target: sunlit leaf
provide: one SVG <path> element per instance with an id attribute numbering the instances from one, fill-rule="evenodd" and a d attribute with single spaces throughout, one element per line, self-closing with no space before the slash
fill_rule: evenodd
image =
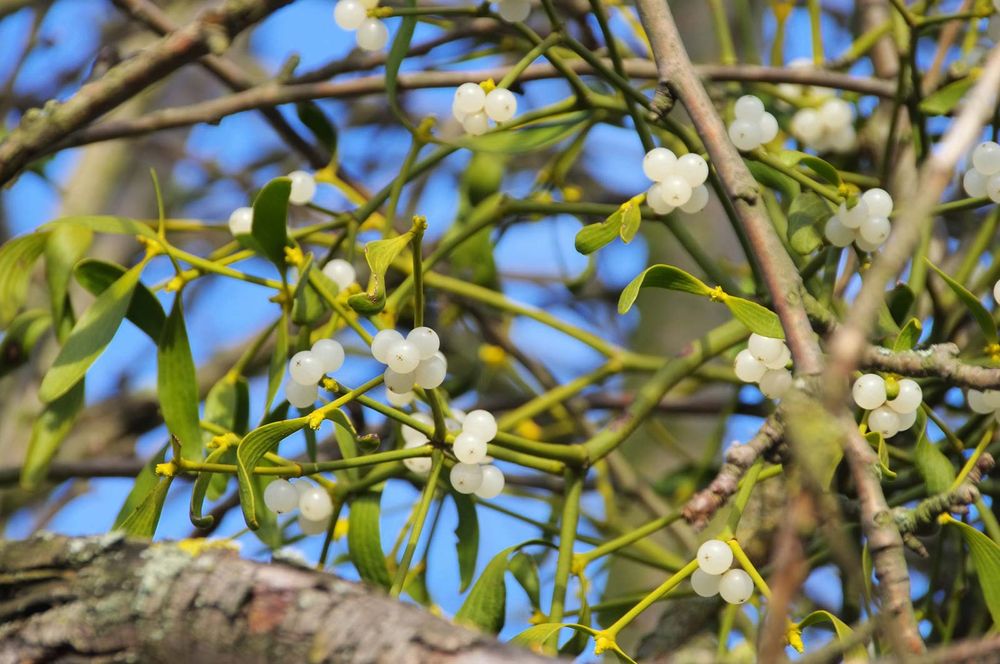
<path id="1" fill-rule="evenodd" d="M 4 329 L 14 318 L 24 303 L 33 266 L 45 249 L 48 233 L 36 232 L 12 239 L 0 247 L 0 329 Z"/>
<path id="2" fill-rule="evenodd" d="M 167 318 L 162 306 L 150 289 L 140 282 L 136 287 L 125 316 L 157 344 Z M 94 296 L 100 295 L 126 272 L 125 268 L 113 263 L 92 259 L 85 259 L 77 264 L 74 271 L 75 279 Z"/>
<path id="3" fill-rule="evenodd" d="M 158 363 L 157 380 L 160 408 L 169 432 L 181 442 L 182 458 L 196 461 L 202 459 L 202 444 L 198 405 L 200 400 L 198 390 L 195 367 L 184 320 L 182 296 L 178 293 L 160 339 L 157 356 Z"/>
<path id="4" fill-rule="evenodd" d="M 692 275 L 681 269 L 673 266 L 660 264 L 649 267 L 629 283 L 620 295 L 618 306 L 619 313 L 624 314 L 632 307 L 641 289 L 647 287 L 654 287 L 691 293 L 696 295 L 707 296 L 712 293 L 712 289 Z"/>

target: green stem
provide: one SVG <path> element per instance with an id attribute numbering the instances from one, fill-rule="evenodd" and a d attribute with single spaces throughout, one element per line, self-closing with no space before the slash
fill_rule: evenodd
<path id="1" fill-rule="evenodd" d="M 580 511 L 580 501 L 583 485 L 583 474 L 576 470 L 567 470 L 564 477 L 565 485 L 565 491 L 563 509 L 561 519 L 560 537 L 549 621 L 554 622 L 561 622 L 564 616 L 566 595 L 572 566 L 573 552 Z"/>
<path id="2" fill-rule="evenodd" d="M 645 597 L 608 628 L 599 633 L 613 641 L 619 632 L 633 621 L 650 606 L 679 585 L 682 581 L 690 576 L 698 567 L 698 561 L 695 559 L 688 563 Z"/>
<path id="3" fill-rule="evenodd" d="M 585 567 L 597 559 L 615 552 L 663 529 L 680 518 L 683 514 L 678 511 L 651 521 L 633 530 L 606 542 L 576 557 L 578 566 Z M 683 562 L 678 559 L 677 569 L 683 566 Z"/>
<path id="4" fill-rule="evenodd" d="M 433 463 L 418 505 L 410 535 L 392 585 L 389 592 L 391 597 L 398 597 L 403 588 L 411 562 L 420 538 L 437 486 L 444 460 L 443 454 L 438 450 L 433 453 Z"/>
<path id="5" fill-rule="evenodd" d="M 517 79 L 539 56 L 543 55 L 553 46 L 559 43 L 561 36 L 558 32 L 551 34 L 528 51 L 503 77 L 500 81 L 496 84 L 498 88 L 509 88 Z"/>

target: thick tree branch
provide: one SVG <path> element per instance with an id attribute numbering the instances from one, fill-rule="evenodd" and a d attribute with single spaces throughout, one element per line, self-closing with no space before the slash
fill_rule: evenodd
<path id="1" fill-rule="evenodd" d="M 954 385 L 982 389 L 1000 389 L 1000 369 L 984 367 L 965 363 L 957 358 L 960 349 L 954 343 L 936 344 L 926 349 L 906 351 L 892 351 L 883 347 L 869 345 L 865 348 L 859 363 L 861 367 L 895 373 L 910 377 L 936 377 Z"/>
<path id="2" fill-rule="evenodd" d="M 150 47 L 110 69 L 104 76 L 85 85 L 65 102 L 49 101 L 43 109 L 33 109 L 26 112 L 20 123 L 0 144 L 0 184 L 6 184 L 29 163 L 71 133 L 117 106 L 184 65 L 209 53 L 222 53 L 238 33 L 287 4 L 292 0 L 227 0 L 220 8 L 206 11 L 188 25 L 162 38 Z"/>
<path id="3" fill-rule="evenodd" d="M 459 627 L 416 607 L 393 600 L 374 590 L 315 571 L 283 563 L 266 564 L 242 559 L 222 544 L 199 542 L 146 544 L 112 535 L 85 539 L 43 535 L 26 541 L 0 543 L 0 662 L 82 661 L 171 663 L 180 661 L 228 663 L 311 662 L 539 662 L 551 661 Z"/>

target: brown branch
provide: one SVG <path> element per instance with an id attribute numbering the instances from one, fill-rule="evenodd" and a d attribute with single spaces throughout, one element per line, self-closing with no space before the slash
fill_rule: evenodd
<path id="1" fill-rule="evenodd" d="M 342 663 L 382 661 L 429 662 L 538 663 L 552 661 L 452 624 L 416 606 L 393 600 L 378 591 L 313 570 L 284 563 L 262 563 L 239 558 L 233 549 L 219 543 L 181 546 L 169 543 L 149 544 L 113 536 L 78 538 L 44 535 L 26 541 L 0 543 L 0 562 L 3 602 L 0 606 L 0 659 L 6 662 L 73 661 L 216 662 L 220 664 L 284 662 Z"/>
<path id="2" fill-rule="evenodd" d="M 101 78 L 84 85 L 66 102 L 49 101 L 43 109 L 32 109 L 25 113 L 20 123 L 0 144 L 0 184 L 6 184 L 28 164 L 73 132 L 109 111 L 184 65 L 212 52 L 220 53 L 226 49 L 237 34 L 292 0 L 230 0 L 218 8 L 204 12 L 191 23 L 159 40 L 149 48 L 113 67 Z"/>
<path id="3" fill-rule="evenodd" d="M 936 377 L 947 381 L 951 384 L 980 389 L 1000 389 L 1000 369 L 991 368 L 964 363 L 956 357 L 960 350 L 954 343 L 936 344 L 924 350 L 892 351 L 883 347 L 868 345 L 860 358 L 859 366 L 868 369 L 876 369 L 911 377 Z"/>

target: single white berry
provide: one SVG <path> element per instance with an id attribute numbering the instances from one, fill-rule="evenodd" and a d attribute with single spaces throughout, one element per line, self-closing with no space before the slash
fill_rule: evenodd
<path id="1" fill-rule="evenodd" d="M 412 391 L 408 391 L 400 393 L 395 392 L 387 387 L 386 392 L 386 398 L 389 404 L 397 408 L 402 408 L 412 403 L 415 399 L 415 395 Z"/>
<path id="2" fill-rule="evenodd" d="M 855 239 L 855 246 L 860 250 L 866 252 L 874 252 L 880 248 L 881 243 L 871 243 L 859 235 Z"/>
<path id="3" fill-rule="evenodd" d="M 987 389 L 983 391 L 983 399 L 985 404 L 993 410 L 997 410 L 1000 409 L 1000 390 Z"/>
<path id="4" fill-rule="evenodd" d="M 329 374 L 334 372 L 341 368 L 345 360 L 345 354 L 343 346 L 335 340 L 331 339 L 320 339 L 315 342 L 311 349 L 312 353 L 319 358 L 323 366 L 324 373 Z"/>
<path id="5" fill-rule="evenodd" d="M 690 200 L 692 193 L 692 187 L 684 178 L 679 175 L 669 175 L 659 183 L 660 187 L 660 192 L 666 203 L 675 208 L 684 205 Z"/>
<path id="6" fill-rule="evenodd" d="M 443 383 L 447 373 L 447 362 L 442 354 L 438 353 L 431 357 L 420 361 L 414 373 L 415 383 L 425 389 L 433 389 L 438 387 Z"/>
<path id="7" fill-rule="evenodd" d="M 438 335 L 431 327 L 423 326 L 414 329 L 407 335 L 406 340 L 416 346 L 421 360 L 428 359 L 434 356 L 439 351 L 440 345 L 440 340 Z"/>
<path id="8" fill-rule="evenodd" d="M 456 463 L 452 468 L 450 472 L 450 481 L 453 488 L 458 492 L 464 494 L 471 494 L 480 488 L 483 480 L 483 471 L 482 466 L 475 464 Z"/>
<path id="9" fill-rule="evenodd" d="M 299 500 L 299 510 L 304 517 L 310 520 L 316 521 L 329 519 L 333 510 L 332 500 L 326 490 L 314 486 L 300 495 Z"/>
<path id="10" fill-rule="evenodd" d="M 880 376 L 876 374 L 865 374 L 858 378 L 854 383 L 852 387 L 852 395 L 855 402 L 860 408 L 867 410 L 872 410 L 881 406 L 886 402 L 886 388 L 884 379 Z"/>
<path id="11" fill-rule="evenodd" d="M 996 203 L 1000 202 L 1000 173 L 988 177 L 985 184 L 986 194 L 991 200 L 992 202 Z"/>
<path id="12" fill-rule="evenodd" d="M 459 86 L 456 90 L 454 96 L 454 105 L 456 109 L 463 113 L 468 114 L 475 113 L 483 110 L 486 102 L 486 94 L 482 87 L 477 83 L 467 82 Z"/>
<path id="13" fill-rule="evenodd" d="M 970 388 L 967 393 L 967 402 L 970 409 L 977 414 L 987 414 L 993 412 L 994 409 L 986 402 L 985 395 L 982 391 Z"/>
<path id="14" fill-rule="evenodd" d="M 898 413 L 899 423 L 898 430 L 903 431 L 908 430 L 915 424 L 918 410 L 916 409 L 907 413 Z"/>
<path id="15" fill-rule="evenodd" d="M 710 539 L 701 544 L 697 552 L 696 556 L 699 568 L 707 574 L 718 575 L 722 574 L 731 567 L 733 560 L 733 553 L 729 545 L 720 540 L 714 539 Z"/>
<path id="16" fill-rule="evenodd" d="M 396 329 L 384 329 L 375 334 L 372 341 L 371 350 L 373 357 L 379 362 L 383 364 L 388 364 L 388 352 L 391 347 L 400 342 L 404 341 L 404 337 Z"/>
<path id="17" fill-rule="evenodd" d="M 850 104 L 843 100 L 838 98 L 834 98 L 826 101 L 819 109 L 819 117 L 822 124 L 831 131 L 835 131 L 845 126 L 850 125 L 853 121 L 853 113 Z"/>
<path id="18" fill-rule="evenodd" d="M 452 104 L 451 108 L 453 117 L 461 124 L 465 118 L 468 114 L 460 110 L 458 106 L 458 98 L 453 98 Z"/>
<path id="19" fill-rule="evenodd" d="M 304 205 L 310 202 L 313 198 L 316 192 L 317 186 L 313 175 L 305 171 L 300 170 L 296 170 L 287 175 L 291 183 L 289 198 L 289 203 L 296 205 Z"/>
<path id="20" fill-rule="evenodd" d="M 251 233 L 252 229 L 253 213 L 253 209 L 249 207 L 240 207 L 233 211 L 229 217 L 228 224 L 230 231 L 233 236 Z"/>
<path id="21" fill-rule="evenodd" d="M 759 381 L 758 386 L 764 396 L 771 399 L 779 399 L 783 397 L 791 387 L 793 382 L 793 377 L 791 371 L 783 369 L 768 369 Z"/>
<path id="22" fill-rule="evenodd" d="M 468 464 L 477 464 L 481 463 L 485 460 L 487 453 L 487 442 L 466 431 L 462 431 L 456 438 L 453 445 L 453 452 L 455 456 L 460 462 Z"/>
<path id="23" fill-rule="evenodd" d="M 367 11 L 364 5 L 357 0 L 339 0 L 336 4 L 334 10 L 334 19 L 337 26 L 344 30 L 351 31 L 356 30 L 367 17 Z"/>
<path id="24" fill-rule="evenodd" d="M 898 414 L 892 409 L 887 406 L 882 406 L 870 412 L 868 418 L 868 429 L 874 432 L 880 433 L 885 437 L 890 437 L 894 435 L 899 431 L 900 425 L 900 419 Z"/>
<path id="25" fill-rule="evenodd" d="M 1000 172 L 1000 144 L 992 141 L 988 141 L 979 144 L 974 150 L 972 156 L 973 167 L 986 177 Z"/>
<path id="26" fill-rule="evenodd" d="M 765 144 L 769 143 L 777 138 L 779 131 L 779 125 L 774 115 L 766 111 L 758 121 L 758 125 L 761 143 Z"/>
<path id="27" fill-rule="evenodd" d="M 856 230 L 848 227 L 843 224 L 843 218 L 839 215 L 833 215 L 827 221 L 824 227 L 824 234 L 826 238 L 833 246 L 842 248 L 847 246 L 854 242 L 857 235 Z"/>
<path id="28" fill-rule="evenodd" d="M 413 473 L 421 475 L 427 474 L 431 469 L 433 460 L 429 457 L 414 457 L 403 460 L 404 466 Z M 428 442 L 427 437 L 415 438 L 411 441 L 406 441 L 404 445 L 404 449 L 411 449 L 422 446 Z M 410 431 L 416 431 L 411 428 Z M 404 426 L 404 430 L 408 428 Z"/>
<path id="29" fill-rule="evenodd" d="M 384 22 L 376 18 L 366 18 L 359 26 L 356 33 L 356 41 L 359 48 L 368 51 L 376 51 L 384 48 L 388 40 L 388 30 Z"/>
<path id="30" fill-rule="evenodd" d="M 753 332 L 748 339 L 748 348 L 753 355 L 760 361 L 765 364 L 777 359 L 782 355 L 785 344 L 782 339 L 767 337 Z"/>
<path id="31" fill-rule="evenodd" d="M 390 367 L 387 367 L 383 376 L 383 382 L 388 389 L 398 394 L 411 391 L 415 385 L 416 379 L 415 372 L 402 373 L 394 370 Z"/>
<path id="32" fill-rule="evenodd" d="M 841 203 L 838 212 L 842 223 L 845 227 L 853 229 L 858 229 L 865 220 L 870 217 L 868 207 L 863 199 L 858 199 L 854 207 L 848 208 L 846 203 Z"/>
<path id="33" fill-rule="evenodd" d="M 758 121 L 765 112 L 765 107 L 763 102 L 757 97 L 753 95 L 745 95 L 736 100 L 734 107 L 734 114 L 737 119 L 753 122 Z"/>
<path id="34" fill-rule="evenodd" d="M 318 398 L 318 387 L 315 383 L 307 385 L 300 384 L 294 380 L 289 380 L 285 386 L 285 396 L 291 406 L 300 409 L 312 408 Z"/>
<path id="35" fill-rule="evenodd" d="M 356 271 L 353 265 L 349 261 L 338 258 L 330 261 L 322 268 L 322 273 L 332 281 L 337 284 L 339 290 L 344 290 L 356 281 Z"/>
<path id="36" fill-rule="evenodd" d="M 686 180 L 691 187 L 694 188 L 704 184 L 707 179 L 709 172 L 708 165 L 704 158 L 698 154 L 692 153 L 688 153 L 677 159 L 676 173 Z"/>
<path id="37" fill-rule="evenodd" d="M 647 152 L 643 159 L 642 166 L 643 171 L 647 178 L 655 182 L 661 181 L 668 176 L 677 173 L 677 168 L 678 158 L 671 150 L 662 147 L 658 147 Z"/>
<path id="38" fill-rule="evenodd" d="M 652 186 L 648 189 L 646 196 L 646 201 L 649 206 L 656 214 L 665 215 L 673 212 L 675 208 L 667 202 L 663 195 L 662 184 L 659 182 L 654 182 Z"/>
<path id="39" fill-rule="evenodd" d="M 898 380 L 898 393 L 895 399 L 887 401 L 886 405 L 899 414 L 914 412 L 920 405 L 922 401 L 922 390 L 919 384 L 908 378 Z"/>
<path id="40" fill-rule="evenodd" d="M 719 585 L 719 593 L 724 600 L 730 604 L 742 604 L 749 600 L 753 592 L 753 582 L 748 573 L 741 569 L 732 569 L 722 575 Z"/>
<path id="41" fill-rule="evenodd" d="M 503 88 L 495 88 L 486 95 L 485 102 L 485 111 L 489 118 L 498 123 L 507 121 L 515 116 L 517 108 L 517 101 L 515 96 L 510 90 Z"/>
<path id="42" fill-rule="evenodd" d="M 848 154 L 853 152 L 858 148 L 857 134 L 853 124 L 848 124 L 829 134 L 827 143 L 830 150 L 838 154 Z"/>
<path id="43" fill-rule="evenodd" d="M 890 194 L 882 188 L 874 188 L 864 192 L 861 196 L 867 207 L 869 217 L 889 217 L 893 209 L 893 200 Z"/>
<path id="44" fill-rule="evenodd" d="M 299 527 L 303 534 L 309 536 L 324 533 L 327 531 L 329 524 L 329 519 L 315 520 L 311 520 L 306 518 L 300 514 L 297 521 L 298 521 Z"/>
<path id="45" fill-rule="evenodd" d="M 700 567 L 692 573 L 690 579 L 692 588 L 696 594 L 702 597 L 712 597 L 718 594 L 721 579 L 721 575 L 711 574 L 706 573 Z"/>
<path id="46" fill-rule="evenodd" d="M 401 433 L 408 446 L 419 446 L 429 441 L 428 436 L 419 430 L 406 425 L 401 425 Z M 425 413 L 420 412 L 412 415 L 413 419 L 426 426 L 433 426 L 434 422 L 432 417 Z"/>
<path id="47" fill-rule="evenodd" d="M 482 472 L 482 480 L 479 488 L 475 491 L 475 495 L 482 499 L 492 499 L 501 493 L 505 484 L 505 479 L 501 470 L 492 464 L 481 466 Z"/>
<path id="48" fill-rule="evenodd" d="M 977 198 L 987 196 L 986 182 L 987 178 L 980 172 L 974 168 L 967 170 L 963 177 L 963 189 L 969 197 Z"/>
<path id="49" fill-rule="evenodd" d="M 525 21 L 531 13 L 531 5 L 530 0 L 500 0 L 498 7 L 498 13 L 503 20 L 512 23 L 516 23 Z"/>
<path id="50" fill-rule="evenodd" d="M 691 196 L 687 203 L 686 203 L 679 208 L 686 213 L 693 214 L 700 212 L 705 208 L 709 200 L 709 193 L 706 185 L 702 184 L 692 188 Z"/>
<path id="51" fill-rule="evenodd" d="M 484 134 L 489 128 L 488 117 L 485 112 L 479 111 L 467 115 L 463 118 L 462 123 L 463 128 L 469 135 L 476 136 Z"/>
<path id="52" fill-rule="evenodd" d="M 861 224 L 859 231 L 859 235 L 867 242 L 873 245 L 879 246 L 887 240 L 891 230 L 891 226 L 887 217 L 870 217 Z"/>
<path id="53" fill-rule="evenodd" d="M 782 345 L 781 353 L 777 358 L 763 363 L 767 369 L 772 370 L 784 369 L 792 359 L 790 350 L 787 346 Z"/>
<path id="54" fill-rule="evenodd" d="M 289 363 L 289 370 L 292 380 L 303 385 L 314 385 L 324 376 L 324 368 L 323 363 L 317 355 L 310 351 L 301 351 L 293 355 Z"/>
<path id="55" fill-rule="evenodd" d="M 808 108 L 798 111 L 793 117 L 791 123 L 792 133 L 802 142 L 806 144 L 813 144 L 819 139 L 823 131 L 823 127 L 819 117 L 819 113 L 814 109 Z"/>
<path id="56" fill-rule="evenodd" d="M 477 409 L 469 412 L 462 423 L 462 430 L 487 442 L 493 440 L 498 432 L 498 428 L 497 423 L 493 415 L 487 411 L 481 409 Z"/>
<path id="57" fill-rule="evenodd" d="M 753 122 L 737 119 L 729 126 L 728 131 L 729 138 L 737 148 L 742 151 L 747 151 L 752 150 L 761 144 L 761 132 L 758 122 Z"/>
<path id="58" fill-rule="evenodd" d="M 747 348 L 739 352 L 735 358 L 734 369 L 735 373 L 738 379 L 747 383 L 755 383 L 759 381 L 767 371 L 767 367 L 755 357 Z"/>
<path id="59" fill-rule="evenodd" d="M 386 354 L 387 362 L 389 368 L 398 373 L 404 374 L 413 372 L 417 367 L 421 358 L 421 354 L 417 346 L 411 342 L 404 340 L 391 345 Z"/>
<path id="60" fill-rule="evenodd" d="M 993 291 L 993 296 L 995 301 L 1000 305 L 1000 279 L 994 284 Z"/>
<path id="61" fill-rule="evenodd" d="M 299 500 L 299 495 L 294 486 L 288 481 L 280 477 L 269 483 L 265 489 L 263 495 L 265 506 L 274 513 L 285 513 L 294 510 L 298 504 Z"/>

